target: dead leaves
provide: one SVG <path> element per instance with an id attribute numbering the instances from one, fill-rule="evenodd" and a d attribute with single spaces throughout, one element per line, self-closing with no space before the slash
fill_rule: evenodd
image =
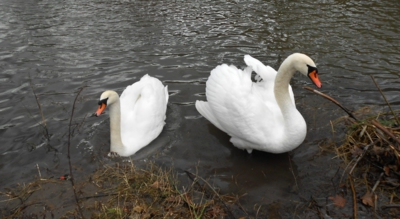
<path id="1" fill-rule="evenodd" d="M 399 202 L 392 198 L 391 194 L 400 188 L 400 131 L 397 118 L 400 114 L 393 115 L 392 113 L 378 113 L 380 114 L 361 121 L 352 121 L 349 125 L 345 141 L 341 146 L 337 147 L 337 154 L 342 157 L 348 166 L 348 171 L 353 197 L 348 199 L 352 204 L 355 216 L 358 210 L 357 204 L 377 209 L 378 205 L 378 197 L 384 197 L 386 201 L 391 195 L 390 203 Z M 336 195 L 335 197 L 329 197 L 335 206 L 344 207 L 346 202 L 340 196 Z"/>
<path id="2" fill-rule="evenodd" d="M 182 201 L 182 197 L 179 195 L 175 195 L 177 196 L 170 196 L 165 199 L 166 202 L 176 203 L 180 203 Z"/>
<path id="3" fill-rule="evenodd" d="M 390 176 L 390 168 L 388 166 L 384 166 L 383 171 L 384 169 L 384 173 L 387 175 L 385 176 Z"/>
<path id="4" fill-rule="evenodd" d="M 330 200 L 332 200 L 335 206 L 343 208 L 345 205 L 347 201 L 346 199 L 339 195 L 334 196 L 336 197 L 329 197 Z"/>
<path id="5" fill-rule="evenodd" d="M 373 207 L 375 206 L 375 201 L 377 197 L 376 196 L 373 192 L 367 191 L 367 193 L 365 194 L 360 198 L 363 204 L 368 206 Z M 346 205 L 347 201 L 345 198 L 340 195 L 336 195 L 335 197 L 329 197 L 329 199 L 333 201 L 333 203 L 335 206 L 343 208 Z"/>
<path id="6" fill-rule="evenodd" d="M 154 183 L 150 185 L 150 187 L 155 189 L 159 189 L 161 190 L 166 188 L 167 187 L 166 183 L 158 181 L 155 181 Z"/>
<path id="7" fill-rule="evenodd" d="M 350 151 L 353 156 L 353 157 L 357 157 L 362 155 L 364 151 L 363 149 L 362 149 L 358 146 L 354 146 Z"/>
<path id="8" fill-rule="evenodd" d="M 151 185 L 149 186 L 156 189 L 159 189 L 161 187 L 161 183 L 157 181 L 156 181 Z"/>
<path id="9" fill-rule="evenodd" d="M 133 210 L 135 212 L 140 214 L 144 212 L 145 208 L 141 206 L 138 205 L 134 207 Z"/>
<path id="10" fill-rule="evenodd" d="M 374 206 L 375 195 L 369 191 L 367 191 L 367 193 L 363 196 L 361 198 L 363 204 L 369 206 L 374 207 L 375 205 Z"/>
<path id="11" fill-rule="evenodd" d="M 226 216 L 225 210 L 224 209 L 221 205 L 217 204 L 213 205 L 207 212 L 206 210 L 206 216 L 208 216 L 208 218 L 220 218 Z"/>
<path id="12" fill-rule="evenodd" d="M 360 198 L 363 204 L 368 206 L 373 207 L 375 206 L 375 202 L 376 198 L 375 194 L 369 191 Z M 346 205 L 347 201 L 345 198 L 340 195 L 336 195 L 335 197 L 329 197 L 329 199 L 333 201 L 333 203 L 335 206 L 343 208 Z"/>

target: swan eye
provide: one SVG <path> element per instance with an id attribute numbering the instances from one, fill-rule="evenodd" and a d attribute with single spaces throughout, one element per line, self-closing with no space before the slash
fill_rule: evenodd
<path id="1" fill-rule="evenodd" d="M 104 99 L 103 99 L 98 102 L 98 105 L 102 105 L 103 104 L 107 105 L 108 98 Z"/>
<path id="2" fill-rule="evenodd" d="M 315 71 L 317 73 L 318 73 L 318 69 L 315 67 L 308 65 L 307 64 L 308 70 L 308 74 L 309 74 Z"/>

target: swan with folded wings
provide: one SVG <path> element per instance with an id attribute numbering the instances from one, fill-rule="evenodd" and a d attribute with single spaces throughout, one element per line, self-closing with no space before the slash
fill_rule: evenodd
<path id="1" fill-rule="evenodd" d="M 167 86 L 164 87 L 162 83 L 157 79 L 148 75 L 144 75 L 139 81 L 127 87 L 120 96 L 114 91 L 110 90 L 104 91 L 101 95 L 99 102 L 99 107 L 95 114 L 99 117 L 108 105 L 110 112 L 110 151 L 124 157 L 132 155 L 158 137 L 162 130 L 165 124 L 167 104 L 169 96 Z"/>

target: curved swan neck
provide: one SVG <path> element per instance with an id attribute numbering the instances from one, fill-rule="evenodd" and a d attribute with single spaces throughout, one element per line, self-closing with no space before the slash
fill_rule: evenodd
<path id="1" fill-rule="evenodd" d="M 289 56 L 281 65 L 276 76 L 275 81 L 274 91 L 276 100 L 279 107 L 282 113 L 284 121 L 284 131 L 285 135 L 281 146 L 285 147 L 285 151 L 289 151 L 297 147 L 300 143 L 304 141 L 306 134 L 306 123 L 304 119 L 296 107 L 290 96 L 289 89 L 289 84 L 291 79 L 296 71 L 294 63 L 297 60 L 293 60 L 293 56 Z"/>
<path id="2" fill-rule="evenodd" d="M 292 64 L 291 59 L 286 59 L 281 65 L 278 70 L 278 72 L 276 76 L 275 81 L 274 91 L 276 100 L 281 110 L 284 115 L 290 114 L 290 110 L 294 108 L 295 110 L 295 107 L 291 100 L 289 92 L 289 84 L 291 79 L 296 71 L 296 70 Z"/>
<path id="3" fill-rule="evenodd" d="M 111 146 L 110 151 L 113 152 L 119 152 L 124 149 L 122 148 L 124 147 L 122 142 L 121 133 L 121 116 L 120 103 L 120 99 L 118 98 L 114 103 L 109 106 L 110 112 L 110 144 Z"/>

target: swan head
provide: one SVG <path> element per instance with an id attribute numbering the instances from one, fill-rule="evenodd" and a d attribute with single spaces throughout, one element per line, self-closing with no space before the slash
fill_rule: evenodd
<path id="1" fill-rule="evenodd" d="M 314 62 L 311 58 L 304 54 L 298 53 L 294 53 L 287 58 L 287 60 L 290 60 L 293 64 L 294 68 L 302 74 L 310 78 L 313 83 L 319 88 L 321 88 L 322 84 L 319 79 L 318 74 L 318 70 L 315 63 Z"/>
<path id="2" fill-rule="evenodd" d="M 107 105 L 111 105 L 119 100 L 119 96 L 116 92 L 111 90 L 107 90 L 101 94 L 100 99 L 98 103 L 99 107 L 95 113 L 95 116 L 100 116 L 105 109 L 106 109 Z"/>

